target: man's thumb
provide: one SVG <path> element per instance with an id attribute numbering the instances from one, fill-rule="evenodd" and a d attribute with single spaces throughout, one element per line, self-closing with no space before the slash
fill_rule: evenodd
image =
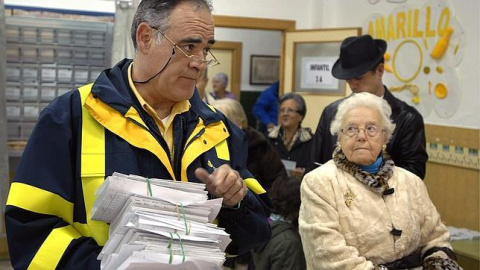
<path id="1" fill-rule="evenodd" d="M 198 179 L 202 182 L 206 184 L 207 184 L 212 181 L 211 180 L 210 173 L 209 175 L 208 171 L 203 168 L 197 168 L 195 171 L 195 175 L 197 179 Z"/>

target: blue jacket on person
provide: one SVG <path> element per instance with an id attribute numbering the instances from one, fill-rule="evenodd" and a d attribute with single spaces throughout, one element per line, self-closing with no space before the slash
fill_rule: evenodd
<path id="1" fill-rule="evenodd" d="M 226 251 L 230 254 L 241 254 L 265 243 L 270 237 L 270 230 L 267 220 L 271 206 L 268 196 L 246 167 L 248 145 L 244 133 L 221 114 L 203 103 L 196 90 L 189 101 L 191 106 L 188 111 L 176 115 L 173 120 L 174 150 L 172 156 L 152 117 L 142 108 L 128 82 L 128 69 L 133 61 L 124 59 L 111 69 L 104 70 L 94 83 L 69 92 L 57 98 L 42 111 L 20 161 L 8 196 L 5 214 L 7 238 L 12 266 L 17 269 L 100 269 L 100 261 L 96 258 L 108 238 L 108 224 L 91 219 L 91 208 L 95 199 L 94 193 L 106 177 L 116 172 L 139 175 L 149 178 L 171 179 L 182 181 L 200 182 L 193 176 L 196 168 L 203 167 L 210 173 L 223 164 L 228 164 L 241 175 L 249 189 L 238 209 L 222 208 L 217 217 L 219 226 L 224 228 L 232 240 Z"/>
<path id="2" fill-rule="evenodd" d="M 279 82 L 275 82 L 267 88 L 261 93 L 253 107 L 252 112 L 255 118 L 259 120 L 262 125 L 266 127 L 269 123 L 274 123 L 272 124 L 277 125 L 278 113 L 278 100 Z"/>

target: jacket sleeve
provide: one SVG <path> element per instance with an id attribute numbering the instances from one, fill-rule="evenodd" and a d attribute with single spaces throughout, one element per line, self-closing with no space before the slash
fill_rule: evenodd
<path id="1" fill-rule="evenodd" d="M 282 243 L 274 248 L 272 252 L 271 267 L 270 269 L 279 269 L 298 270 L 302 270 L 306 269 L 305 260 L 302 248 L 297 245 L 300 244 L 295 242 L 291 239 L 287 239 Z"/>
<path id="2" fill-rule="evenodd" d="M 426 151 L 426 139 L 423 118 L 418 112 L 411 108 L 405 108 L 405 111 L 401 115 L 397 121 L 397 125 L 395 129 L 397 132 L 395 145 L 391 145 L 391 149 L 387 148 L 387 152 L 392 156 L 396 166 L 401 167 L 415 174 L 422 179 L 424 179 L 426 170 L 426 163 L 428 159 L 428 155 Z"/>
<path id="3" fill-rule="evenodd" d="M 229 146 L 231 161 L 230 167 L 238 171 L 243 180 L 248 180 L 259 185 L 250 186 L 247 194 L 240 204 L 239 209 L 231 208 L 222 208 L 218 216 L 219 226 L 225 228 L 226 232 L 230 234 L 232 241 L 227 248 L 226 253 L 238 255 L 251 250 L 263 244 L 269 240 L 271 235 L 270 228 L 267 219 L 273 207 L 269 197 L 265 191 L 253 177 L 246 167 L 248 146 L 246 137 L 243 131 L 232 124 L 228 124 L 231 134 L 229 138 Z"/>
<path id="4" fill-rule="evenodd" d="M 72 117 L 70 104 L 80 103 L 78 96 L 72 95 L 72 99 L 65 98 L 61 101 L 57 99 L 42 112 L 25 149 L 19 164 L 8 196 L 5 214 L 6 230 L 11 262 L 14 269 L 25 269 L 29 268 L 38 269 L 99 269 L 100 263 L 96 258 L 101 249 L 92 238 L 82 236 L 80 232 L 72 225 L 80 213 L 75 209 L 75 203 L 82 203 L 83 199 L 75 194 L 81 187 L 74 172 L 76 160 L 74 133 L 72 126 Z"/>
<path id="5" fill-rule="evenodd" d="M 282 162 L 280 156 L 274 147 L 265 139 L 264 135 L 254 129 L 249 127 L 250 128 L 245 129 L 249 143 L 254 145 L 249 147 L 248 158 L 248 169 L 266 190 L 268 192 L 276 179 L 280 177 L 287 177 L 287 173 L 285 167 Z"/>
<path id="6" fill-rule="evenodd" d="M 273 147 L 267 142 L 265 142 L 263 151 L 261 159 L 261 168 L 260 168 L 263 179 L 257 179 L 262 182 L 262 186 L 268 191 L 276 180 L 280 177 L 287 177 L 287 173 L 284 164 L 283 164 L 279 155 Z"/>
<path id="7" fill-rule="evenodd" d="M 277 118 L 272 116 L 277 115 L 278 105 L 278 96 L 277 92 L 278 86 L 278 82 L 273 84 L 263 91 L 258 98 L 253 107 L 252 112 L 255 117 L 260 120 L 260 122 L 264 125 L 271 123 L 277 124 Z M 275 113 L 269 113 L 273 111 Z"/>
<path id="8" fill-rule="evenodd" d="M 346 240 L 341 231 L 340 218 L 336 208 L 335 193 L 328 179 L 322 179 L 315 171 L 308 174 L 303 178 L 301 186 L 301 200 L 302 202 L 299 215 L 299 229 L 308 269 L 322 269 L 339 270 L 348 269 L 355 270 L 374 269 L 374 265 L 371 261 L 367 261 L 365 257 L 360 256 L 359 252 L 355 247 L 347 245 Z"/>

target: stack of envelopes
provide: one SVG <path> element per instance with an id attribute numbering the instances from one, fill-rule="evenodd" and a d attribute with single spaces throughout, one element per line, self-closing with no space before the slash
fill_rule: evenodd
<path id="1" fill-rule="evenodd" d="M 231 240 L 226 232 L 213 223 L 222 205 L 222 199 L 208 200 L 205 184 L 157 179 L 149 179 L 138 176 L 115 173 L 111 176 L 107 177 L 96 193 L 97 197 L 92 208 L 92 219 L 110 223 L 109 238 L 98 257 L 101 262 L 102 269 L 169 269 L 174 266 L 178 269 L 218 269 L 223 263 L 225 259 L 225 249 Z"/>

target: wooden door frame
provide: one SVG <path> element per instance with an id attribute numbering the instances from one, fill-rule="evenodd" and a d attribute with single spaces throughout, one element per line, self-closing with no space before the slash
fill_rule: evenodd
<path id="1" fill-rule="evenodd" d="M 279 94 L 283 93 L 282 87 L 284 80 L 284 75 L 283 68 L 284 70 L 285 36 L 285 32 L 290 31 L 296 31 L 296 21 L 290 20 L 272 19 L 260 18 L 246 17 L 242 17 L 219 15 L 213 15 L 214 21 L 216 27 L 235 28 L 245 29 L 266 30 L 281 31 L 281 51 L 280 60 L 280 80 Z M 239 88 L 237 97 L 240 97 L 240 77 L 239 78 Z M 240 68 L 238 75 L 240 76 L 242 70 Z"/>
<path id="2" fill-rule="evenodd" d="M 230 78 L 231 86 L 230 91 L 236 96 L 237 100 L 240 100 L 241 82 L 242 58 L 242 42 L 220 41 L 216 41 L 212 49 L 219 50 L 226 50 L 231 51 L 232 55 L 232 64 L 230 74 Z"/>

